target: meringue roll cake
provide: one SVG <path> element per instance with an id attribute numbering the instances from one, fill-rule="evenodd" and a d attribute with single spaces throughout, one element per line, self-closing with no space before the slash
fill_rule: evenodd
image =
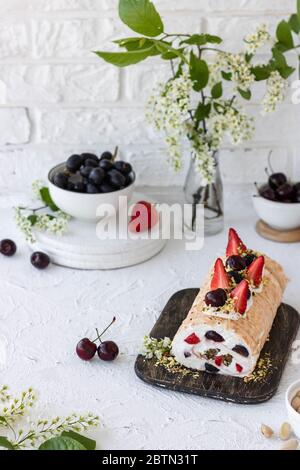
<path id="1" fill-rule="evenodd" d="M 254 370 L 263 346 L 267 340 L 287 283 L 287 279 L 281 266 L 275 261 L 257 252 L 247 249 L 234 229 L 230 229 L 226 257 L 217 259 L 205 281 L 188 314 L 174 337 L 172 345 L 172 352 L 178 362 L 189 368 L 208 372 L 241 377 L 247 376 Z"/>

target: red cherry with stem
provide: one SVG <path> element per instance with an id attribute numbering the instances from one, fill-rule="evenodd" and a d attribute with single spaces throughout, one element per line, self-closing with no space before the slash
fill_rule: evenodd
<path id="1" fill-rule="evenodd" d="M 80 340 L 76 347 L 76 352 L 79 358 L 85 361 L 89 361 L 90 360 L 95 356 L 97 349 L 97 347 L 95 343 L 91 341 L 87 338 L 83 338 L 85 339 Z"/>
<path id="2" fill-rule="evenodd" d="M 108 329 L 116 319 L 115 316 L 112 321 L 104 331 L 100 335 L 97 329 L 96 328 L 97 333 L 97 337 L 96 339 L 92 341 L 88 338 L 84 338 L 80 340 L 76 347 L 76 352 L 79 358 L 83 360 L 88 361 L 92 359 L 95 355 L 97 350 L 97 346 L 95 343 L 98 339 L 101 343 L 101 337 Z"/>
<path id="3" fill-rule="evenodd" d="M 97 339 L 99 339 L 100 343 L 100 344 L 97 349 L 98 355 L 100 359 L 106 361 L 110 361 L 115 360 L 119 353 L 119 349 L 116 343 L 112 341 L 108 341 L 102 342 L 101 338 L 105 332 L 109 329 L 111 325 L 115 322 L 116 318 L 114 317 L 112 321 L 105 329 L 100 335 L 97 328 L 96 330 L 97 334 Z"/>
<path id="4" fill-rule="evenodd" d="M 119 353 L 119 349 L 116 343 L 112 341 L 104 341 L 106 342 L 101 342 L 101 344 L 99 345 L 97 350 L 99 358 L 104 361 L 111 361 L 115 360 Z"/>

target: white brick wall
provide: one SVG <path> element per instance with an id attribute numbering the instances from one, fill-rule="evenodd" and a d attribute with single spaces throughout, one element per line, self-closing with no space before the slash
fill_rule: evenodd
<path id="1" fill-rule="evenodd" d="M 22 190 L 29 180 L 39 176 L 45 176 L 50 166 L 64 159 L 72 152 L 92 150 L 99 153 L 118 144 L 124 158 L 128 158 L 136 167 L 139 184 L 154 185 L 179 185 L 183 183 L 187 167 L 188 154 L 185 155 L 184 171 L 175 175 L 166 162 L 166 152 L 161 137 L 146 125 L 143 109 L 143 104 L 155 82 L 169 76 L 168 64 L 161 64 L 154 59 L 121 71 L 99 60 L 92 54 L 92 50 L 110 47 L 111 39 L 127 35 L 128 31 L 117 17 L 117 0 L 0 0 L 0 192 Z M 165 21 L 167 31 L 207 31 L 225 36 L 228 47 L 235 49 L 243 36 L 261 21 L 267 21 L 273 29 L 279 19 L 295 10 L 295 0 L 154 0 Z M 300 133 L 300 105 L 292 105 L 289 99 L 278 114 L 262 119 L 256 101 L 248 107 L 257 118 L 257 131 L 253 142 L 235 150 L 226 145 L 222 154 L 222 171 L 226 182 L 248 182 L 265 179 L 263 173 L 269 149 L 274 149 L 274 165 L 300 177 Z"/>

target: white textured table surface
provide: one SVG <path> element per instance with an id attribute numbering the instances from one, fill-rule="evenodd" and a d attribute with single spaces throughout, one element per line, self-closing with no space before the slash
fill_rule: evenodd
<path id="1" fill-rule="evenodd" d="M 277 395 L 269 402 L 256 406 L 242 406 L 166 391 L 146 385 L 134 375 L 134 363 L 143 335 L 149 332 L 169 297 L 179 289 L 199 286 L 214 258 L 223 252 L 226 242 L 226 232 L 206 239 L 204 249 L 198 253 L 185 251 L 183 242 L 171 240 L 161 254 L 144 264 L 116 271 L 79 271 L 53 266 L 41 273 L 29 264 L 29 251 L 18 234 L 12 222 L 7 222 L 10 211 L 4 208 L 20 200 L 20 196 L 0 198 L 0 238 L 11 237 L 18 242 L 18 254 L 13 258 L 0 257 L 0 338 L 7 343 L 7 362 L 0 366 L 1 381 L 17 391 L 32 385 L 38 391 L 39 401 L 35 414 L 47 416 L 77 412 L 91 411 L 100 414 L 101 426 L 89 433 L 96 438 L 100 449 L 261 449 L 276 448 L 279 444 L 274 440 L 267 441 L 259 435 L 259 426 L 263 422 L 277 429 L 285 418 L 284 393 L 289 383 L 300 377 L 299 367 L 288 363 Z M 247 244 L 274 257 L 284 266 L 291 281 L 287 289 L 284 300 L 300 311 L 300 279 L 299 272 L 300 244 L 292 245 L 275 244 L 258 237 L 254 229 L 255 216 L 252 209 L 248 190 L 229 192 L 226 203 L 227 225 L 236 227 Z M 74 353 L 76 342 L 84 336 L 94 337 L 94 328 L 105 326 L 113 316 L 117 315 L 117 322 L 105 338 L 118 342 L 121 354 L 115 363 L 103 363 L 96 358 L 90 363 L 81 362 Z M 161 198 L 166 201 L 166 194 Z"/>

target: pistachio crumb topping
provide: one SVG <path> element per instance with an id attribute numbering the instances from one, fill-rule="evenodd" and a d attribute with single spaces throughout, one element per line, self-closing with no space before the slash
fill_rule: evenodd
<path id="1" fill-rule="evenodd" d="M 265 355 L 259 359 L 255 369 L 251 374 L 245 377 L 244 378 L 244 382 L 247 383 L 254 382 L 254 383 L 262 381 L 268 376 L 271 371 L 273 365 L 270 357 L 270 353 L 265 353 Z"/>

